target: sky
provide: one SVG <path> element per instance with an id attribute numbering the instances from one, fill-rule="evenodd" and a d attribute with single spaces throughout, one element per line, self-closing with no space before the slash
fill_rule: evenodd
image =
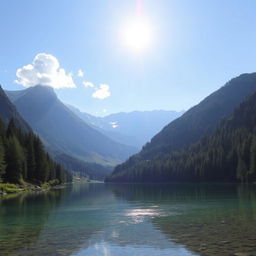
<path id="1" fill-rule="evenodd" d="M 186 110 L 198 103 L 208 95 L 222 86 L 232 78 L 242 73 L 256 72 L 256 1 L 251 0 L 120 0 L 22 0 L 0 0 L 0 83 L 5 90 L 20 90 L 38 83 L 54 87 L 58 96 L 63 102 L 73 105 L 86 112 L 100 116 L 118 112 L 128 112 L 136 110 Z"/>

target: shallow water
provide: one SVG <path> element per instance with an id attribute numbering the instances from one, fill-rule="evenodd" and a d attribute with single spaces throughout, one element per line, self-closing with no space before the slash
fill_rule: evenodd
<path id="1" fill-rule="evenodd" d="M 0 255 L 26 255 L 43 255 L 56 256 L 61 255 L 84 256 L 124 256 L 128 255 L 149 256 L 160 256 L 223 255 L 256 255 L 256 186 L 245 186 L 229 184 L 215 185 L 178 184 L 174 185 L 130 185 L 98 184 L 82 184 L 43 193 L 23 195 L 0 200 Z"/>

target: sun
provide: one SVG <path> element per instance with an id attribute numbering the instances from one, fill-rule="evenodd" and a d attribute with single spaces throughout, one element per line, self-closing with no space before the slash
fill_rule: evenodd
<path id="1" fill-rule="evenodd" d="M 150 46 L 152 39 L 152 30 L 150 24 L 145 20 L 141 18 L 138 18 L 133 21 L 128 23 L 122 28 L 123 40 L 126 45 L 132 49 L 138 52 L 140 52 L 146 49 Z"/>

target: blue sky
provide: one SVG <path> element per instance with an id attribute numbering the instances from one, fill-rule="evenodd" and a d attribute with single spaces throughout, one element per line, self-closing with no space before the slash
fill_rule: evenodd
<path id="1" fill-rule="evenodd" d="M 28 0 L 1 0 L 0 5 L 1 14 L 0 19 L 0 82 L 5 89 L 12 90 L 23 89 L 22 85 L 15 83 L 17 70 L 31 63 L 37 54 L 42 53 L 55 56 L 66 76 L 70 76 L 76 88 L 63 88 L 55 90 L 61 100 L 78 107 L 82 110 L 92 114 L 101 115 L 123 111 L 162 109 L 171 110 L 180 110 L 187 109 L 194 105 L 233 77 L 246 72 L 254 72 L 256 68 L 256 35 L 255 31 L 256 23 L 256 1 L 252 0 L 150 0 L 87 0 L 46 0 L 42 1 Z M 121 34 L 126 30 L 125 24 L 132 23 L 136 16 L 136 7 L 140 1 L 143 19 L 147 20 L 152 38 L 149 46 L 141 52 L 135 51 L 126 45 L 121 38 Z M 102 88 L 108 93 L 103 98 L 91 96 Z M 76 74 L 80 68 L 84 73 L 84 77 L 80 77 Z M 84 86 L 82 82 L 91 82 L 95 87 Z"/>

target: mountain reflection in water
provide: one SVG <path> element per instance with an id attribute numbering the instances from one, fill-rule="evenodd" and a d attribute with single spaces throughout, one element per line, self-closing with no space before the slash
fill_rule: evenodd
<path id="1" fill-rule="evenodd" d="M 256 233 L 254 229 L 256 222 L 256 196 L 254 186 L 242 186 L 229 184 L 215 185 L 180 184 L 150 185 L 81 184 L 68 187 L 64 189 L 54 190 L 44 193 L 36 194 L 20 195 L 12 199 L 0 199 L 0 255 L 29 255 L 49 255 L 98 256 L 135 255 L 142 256 L 147 255 L 158 256 L 171 255 L 175 256 L 184 255 L 234 255 L 238 253 L 245 253 L 249 255 L 256 252 Z"/>

